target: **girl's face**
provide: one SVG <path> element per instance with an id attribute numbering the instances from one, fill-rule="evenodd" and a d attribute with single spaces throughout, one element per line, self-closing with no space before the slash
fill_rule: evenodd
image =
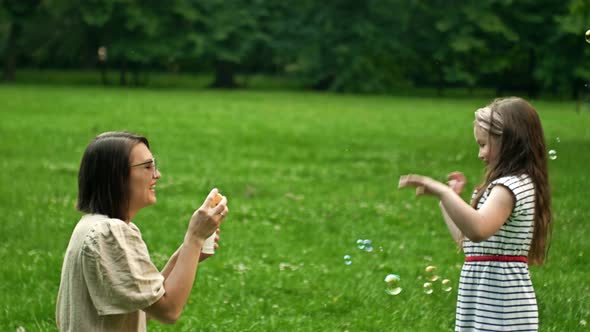
<path id="1" fill-rule="evenodd" d="M 474 134 L 477 145 L 478 143 L 479 149 L 478 158 L 482 160 L 489 167 L 490 165 L 494 166 L 497 161 L 498 157 L 499 144 L 500 142 L 499 137 L 491 134 L 476 123 L 474 126 Z"/>
<path id="2" fill-rule="evenodd" d="M 129 215 L 131 219 L 140 209 L 153 204 L 156 202 L 156 194 L 155 190 L 156 182 L 161 176 L 155 165 L 155 161 L 150 151 L 144 143 L 138 143 L 132 149 L 130 155 L 130 190 Z"/>

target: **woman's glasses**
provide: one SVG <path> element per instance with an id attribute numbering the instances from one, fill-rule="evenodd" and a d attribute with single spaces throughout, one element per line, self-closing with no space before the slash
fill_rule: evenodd
<path id="1" fill-rule="evenodd" d="M 156 164 L 156 160 L 154 159 L 133 165 L 129 166 L 132 168 L 136 167 L 145 166 L 149 169 L 149 168 L 153 168 L 153 176 L 156 177 L 157 177 L 158 171 Z M 151 166 L 146 166 L 148 165 L 150 165 Z"/>

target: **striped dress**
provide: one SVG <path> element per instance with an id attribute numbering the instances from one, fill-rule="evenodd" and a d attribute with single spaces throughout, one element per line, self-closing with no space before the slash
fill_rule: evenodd
<path id="1" fill-rule="evenodd" d="M 531 282 L 527 262 L 475 261 L 464 263 L 460 277 L 456 317 L 456 331 L 538 331 L 538 311 L 535 293 Z M 535 196 L 534 185 L 531 178 L 527 175 L 503 177 L 495 180 L 487 187 L 476 209 L 481 207 L 488 197 L 492 188 L 497 185 L 502 185 L 507 188 L 514 194 L 516 201 L 511 215 L 497 233 L 483 242 L 475 243 L 465 238 L 463 246 L 466 256 L 508 255 L 513 256 L 528 256 L 533 233 Z"/>

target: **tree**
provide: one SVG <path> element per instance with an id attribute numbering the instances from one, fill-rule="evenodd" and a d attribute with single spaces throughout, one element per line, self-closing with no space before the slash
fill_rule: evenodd
<path id="1" fill-rule="evenodd" d="M 3 44 L 2 56 L 3 58 L 3 74 L 2 79 L 5 81 L 14 81 L 15 77 L 17 57 L 23 53 L 24 47 L 19 41 L 25 31 L 25 27 L 31 22 L 40 3 L 40 0 L 2 0 L 0 3 L 2 11 L 0 17 L 6 18 L 8 23 L 7 30 L 7 37 Z"/>
<path id="2" fill-rule="evenodd" d="M 539 62 L 550 52 L 558 51 L 547 48 L 548 42 L 558 29 L 554 20 L 554 15 L 558 14 L 565 7 L 562 3 L 550 0 L 525 0 L 521 1 L 507 2 L 498 7 L 498 11 L 507 27 L 517 35 L 517 40 L 508 42 L 498 41 L 498 48 L 503 51 L 503 57 L 508 65 L 503 71 L 499 71 L 495 79 L 498 93 L 507 88 L 523 90 L 532 98 L 537 96 L 540 90 Z"/>
<path id="3" fill-rule="evenodd" d="M 241 66 L 249 57 L 256 56 L 257 47 L 264 46 L 268 41 L 268 36 L 262 27 L 269 19 L 268 7 L 270 3 L 263 0 L 253 0 L 236 2 L 221 0 L 211 0 L 198 3 L 205 16 L 203 20 L 203 37 L 205 46 L 203 50 L 203 60 L 212 66 L 215 76 L 212 87 L 231 88 L 236 87 L 235 76 Z"/>
<path id="4" fill-rule="evenodd" d="M 73 3 L 74 15 L 80 17 L 85 27 L 83 34 L 89 42 L 89 48 L 92 52 L 92 59 L 97 59 L 97 53 L 98 49 L 106 51 L 107 58 L 100 65 L 107 65 L 118 68 L 119 72 L 119 84 L 128 85 L 127 73 L 132 72 L 133 84 L 139 85 L 144 83 L 140 76 L 143 68 L 165 68 L 172 63 L 188 58 L 193 61 L 202 51 L 202 44 L 199 33 L 193 32 L 194 24 L 203 18 L 191 0 L 177 0 L 162 2 L 153 0 L 149 1 L 134 2 L 123 0 L 99 0 L 85 1 L 81 3 L 69 0 L 60 0 Z"/>
<path id="5" fill-rule="evenodd" d="M 291 40 L 291 44 L 279 50 L 280 57 L 287 61 L 286 70 L 298 74 L 314 88 L 320 90 L 368 92 L 385 92 L 408 83 L 404 64 L 413 54 L 412 50 L 404 45 L 407 41 L 409 32 L 407 9 L 404 2 L 395 0 L 319 2 L 310 0 L 299 2 L 289 15 L 287 22 L 280 33 Z"/>
<path id="6" fill-rule="evenodd" d="M 545 36 L 542 51 L 538 66 L 538 76 L 543 87 L 557 93 L 562 93 L 570 92 L 573 99 L 579 99 L 584 91 L 588 91 L 587 83 L 590 79 L 590 64 L 588 60 L 590 56 L 590 45 L 585 40 L 585 33 L 590 27 L 590 3 L 584 0 L 572 0 L 559 11 L 554 11 L 553 21 L 551 33 Z"/>

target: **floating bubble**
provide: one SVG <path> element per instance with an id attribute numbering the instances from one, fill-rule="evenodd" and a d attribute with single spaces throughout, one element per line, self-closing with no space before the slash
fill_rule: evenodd
<path id="1" fill-rule="evenodd" d="M 559 143 L 561 142 L 560 137 L 556 137 L 556 142 Z"/>
<path id="2" fill-rule="evenodd" d="M 587 30 L 585 34 L 585 38 L 588 43 L 590 43 L 590 30 Z"/>
<path id="3" fill-rule="evenodd" d="M 363 241 L 362 239 L 358 239 L 356 242 L 359 249 L 364 250 L 365 246 L 364 247 Z"/>
<path id="4" fill-rule="evenodd" d="M 400 286 L 400 276 L 395 274 L 390 274 L 386 276 L 384 280 L 386 284 L 386 287 L 385 292 L 390 295 L 397 295 L 401 293 L 402 289 Z"/>
<path id="5" fill-rule="evenodd" d="M 433 293 L 433 289 L 432 284 L 431 282 L 427 282 L 425 283 L 424 283 L 423 287 L 425 294 L 429 295 Z"/>
<path id="6" fill-rule="evenodd" d="M 344 261 L 345 265 L 350 265 L 352 264 L 352 260 L 350 255 L 344 255 Z"/>
<path id="7" fill-rule="evenodd" d="M 557 158 L 557 154 L 556 150 L 549 150 L 548 155 L 549 153 L 549 159 L 554 160 L 558 159 Z"/>
<path id="8" fill-rule="evenodd" d="M 437 267 L 435 266 L 427 266 L 425 269 L 427 279 L 432 282 L 436 281 L 440 278 L 439 277 L 436 273 Z"/>
<path id="9" fill-rule="evenodd" d="M 441 282 L 442 290 L 446 292 L 450 292 L 452 289 L 451 283 L 449 279 L 443 279 Z"/>
<path id="10" fill-rule="evenodd" d="M 364 239 L 358 239 L 356 242 L 359 249 L 368 252 L 372 252 L 374 249 L 372 243 L 372 241 L 368 239 L 362 240 Z"/>
<path id="11" fill-rule="evenodd" d="M 364 249 L 367 252 L 372 252 L 373 250 L 373 248 L 372 241 L 367 239 L 363 241 Z"/>

